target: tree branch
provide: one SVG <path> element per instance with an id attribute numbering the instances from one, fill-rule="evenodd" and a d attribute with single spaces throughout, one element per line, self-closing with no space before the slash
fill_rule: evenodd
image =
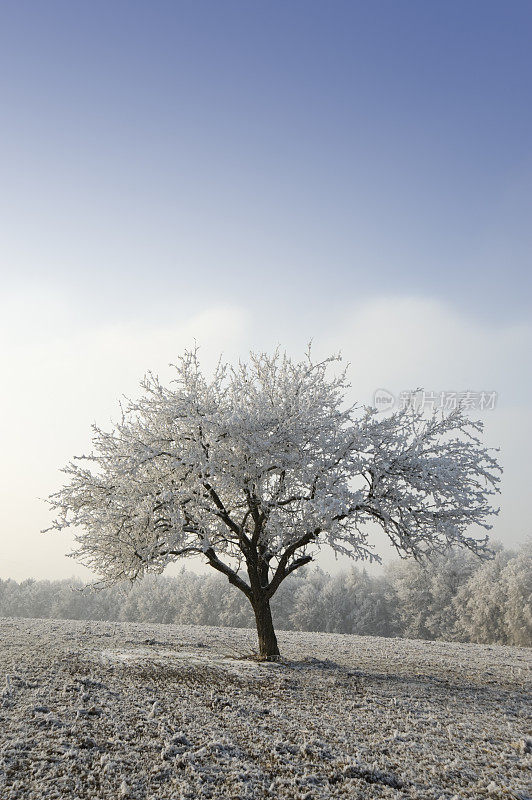
<path id="1" fill-rule="evenodd" d="M 250 599 L 251 599 L 252 594 L 250 586 L 230 567 L 218 558 L 213 548 L 209 547 L 204 553 L 212 567 L 226 576 L 231 584 L 238 588 Z"/>
<path id="2" fill-rule="evenodd" d="M 298 549 L 305 546 L 311 542 L 315 537 L 319 535 L 321 529 L 319 528 L 308 532 L 298 540 L 294 542 L 288 547 L 280 558 L 279 563 L 272 579 L 267 587 L 267 597 L 271 598 L 281 583 L 290 572 L 299 567 L 291 569 L 292 565 L 288 566 L 288 562 Z M 312 559 L 308 556 L 304 556 L 296 561 L 304 559 Z M 304 565 L 299 563 L 298 566 Z"/>
<path id="3" fill-rule="evenodd" d="M 307 555 L 299 558 L 294 561 L 286 568 L 285 573 L 285 577 L 296 570 L 305 565 L 313 561 L 313 555 Z"/>
<path id="4" fill-rule="evenodd" d="M 218 494 L 212 485 L 207 482 L 203 483 L 204 488 L 208 491 L 214 503 L 220 512 L 219 516 L 222 520 L 232 532 L 247 539 L 240 526 L 231 518 Z"/>

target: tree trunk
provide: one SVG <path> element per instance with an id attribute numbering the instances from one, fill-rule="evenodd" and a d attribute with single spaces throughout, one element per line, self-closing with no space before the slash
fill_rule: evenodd
<path id="1" fill-rule="evenodd" d="M 269 600 L 261 598 L 258 598 L 252 602 L 255 617 L 258 636 L 260 658 L 269 661 L 275 661 L 280 658 L 280 654 L 274 629 Z"/>

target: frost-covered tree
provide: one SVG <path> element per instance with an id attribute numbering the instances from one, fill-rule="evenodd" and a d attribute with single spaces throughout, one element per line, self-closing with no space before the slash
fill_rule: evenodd
<path id="1" fill-rule="evenodd" d="M 121 620 L 130 621 L 138 621 L 163 624 L 174 622 L 179 613 L 181 604 L 178 590 L 175 584 L 175 579 L 164 579 L 157 575 L 149 575 L 135 585 L 125 596 L 121 604 L 119 615 Z"/>
<path id="2" fill-rule="evenodd" d="M 352 559 L 376 559 L 368 540 L 368 522 L 378 522 L 400 554 L 419 558 L 457 544 L 483 556 L 487 551 L 486 538 L 475 538 L 467 533 L 471 524 L 489 530 L 490 501 L 499 481 L 497 458 L 477 438 L 483 424 L 469 420 L 461 408 L 426 418 L 411 405 L 388 416 L 345 405 L 346 373 L 329 374 L 337 356 L 315 363 L 309 351 L 301 363 L 279 353 L 251 355 L 249 362 L 231 366 L 220 362 L 210 380 L 202 373 L 196 351 L 186 352 L 176 365 L 175 381 L 166 388 L 151 373 L 142 381 L 143 394 L 137 402 L 128 401 L 120 421 L 109 432 L 94 426 L 93 452 L 66 466 L 67 484 L 49 500 L 57 515 L 52 528 L 76 527 L 77 548 L 74 554 L 108 581 L 133 580 L 150 571 L 161 572 L 170 561 L 199 554 L 250 600 L 256 623 L 261 657 L 275 659 L 279 653 L 270 607 L 271 599 L 287 576 L 309 563 L 320 546 L 326 544 Z"/>
<path id="3" fill-rule="evenodd" d="M 509 561 L 502 575 L 506 588 L 507 601 L 504 618 L 509 643 L 515 645 L 532 646 L 532 538 L 524 543 L 514 558 Z"/>
<path id="4" fill-rule="evenodd" d="M 293 610 L 290 616 L 291 626 L 297 630 L 310 631 L 325 631 L 327 626 L 327 619 L 330 614 L 323 601 L 325 590 L 330 578 L 323 570 L 317 568 L 306 576 L 306 580 L 295 590 L 293 598 Z"/>
<path id="5" fill-rule="evenodd" d="M 439 554 L 422 564 L 415 563 L 397 562 L 388 565 L 387 575 L 397 598 L 397 608 L 403 634 L 410 638 L 435 639 L 455 639 L 457 634 L 456 626 L 459 607 L 455 600 L 457 593 L 464 588 L 471 576 L 483 564 L 470 553 L 450 548 L 446 553 Z"/>
<path id="6" fill-rule="evenodd" d="M 348 574 L 347 589 L 349 600 L 349 620 L 347 632 L 359 635 L 393 636 L 398 635 L 399 631 L 395 593 L 384 577 L 380 576 L 371 576 L 364 570 L 359 570 L 352 566 Z"/>
<path id="7" fill-rule="evenodd" d="M 482 643 L 493 643 L 510 644 L 505 618 L 505 612 L 508 600 L 506 583 L 504 579 L 505 570 L 513 554 L 502 549 L 501 545 L 496 545 L 495 557 L 479 567 L 457 593 L 453 601 L 456 611 L 457 621 L 456 626 L 458 635 L 464 640 Z"/>

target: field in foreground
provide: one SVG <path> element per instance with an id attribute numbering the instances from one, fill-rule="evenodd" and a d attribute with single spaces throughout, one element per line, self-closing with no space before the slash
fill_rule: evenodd
<path id="1" fill-rule="evenodd" d="M 282 633 L 279 637 L 285 663 L 260 664 L 241 658 L 255 647 L 255 633 L 246 630 L 136 624 L 4 619 L 0 621 L 0 676 L 5 676 L 5 687 L 0 687 L 0 794 L 1 800 L 66 798 L 183 800 L 196 798 L 317 800 L 321 798 L 491 798 L 531 799 L 532 733 L 530 712 L 532 653 L 524 649 L 309 633 Z"/>

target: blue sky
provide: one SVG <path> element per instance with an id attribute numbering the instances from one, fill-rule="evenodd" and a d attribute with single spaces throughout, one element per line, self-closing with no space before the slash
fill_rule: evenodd
<path id="1" fill-rule="evenodd" d="M 160 306 L 156 288 L 182 295 L 184 279 L 194 294 L 250 299 L 245 279 L 267 274 L 283 279 L 288 305 L 302 296 L 331 306 L 330 278 L 343 283 L 332 304 L 379 291 L 433 293 L 496 321 L 527 312 L 530 302 L 532 103 L 530 97 L 532 63 L 532 8 L 529 3 L 449 2 L 282 2 L 132 2 L 52 3 L 3 3 L 0 28 L 4 209 L 8 247 L 17 280 L 55 280 L 74 294 L 93 295 L 100 314 L 137 313 L 136 304 Z M 102 294 L 94 283 L 106 274 L 108 290 Z M 279 293 L 269 280 L 268 296 Z"/>
<path id="2" fill-rule="evenodd" d="M 530 470 L 519 444 L 531 417 L 529 368 L 532 232 L 532 5 L 527 2 L 302 2 L 153 2 L 2 2 L 0 6 L 0 167 L 2 314 L 6 357 L 3 423 L 14 450 L 25 438 L 49 453 L 33 476 L 22 468 L 9 497 L 45 495 L 58 483 L 57 467 L 82 448 L 81 431 L 149 368 L 161 369 L 193 337 L 209 352 L 223 346 L 228 354 L 279 343 L 296 349 L 312 336 L 319 347 L 340 346 L 351 361 L 365 402 L 376 382 L 396 390 L 430 383 L 436 388 L 497 388 L 502 411 L 491 423 L 494 443 L 506 442 L 509 476 L 529 481 Z M 509 541 L 522 539 L 516 489 L 507 495 L 514 512 L 498 533 Z M 20 533 L 38 551 L 36 531 L 47 522 L 38 508 Z M 13 525 L 15 503 L 2 524 Z M 12 569 L 24 571 L 12 550 Z M 401 357 L 392 348 L 402 341 Z"/>

